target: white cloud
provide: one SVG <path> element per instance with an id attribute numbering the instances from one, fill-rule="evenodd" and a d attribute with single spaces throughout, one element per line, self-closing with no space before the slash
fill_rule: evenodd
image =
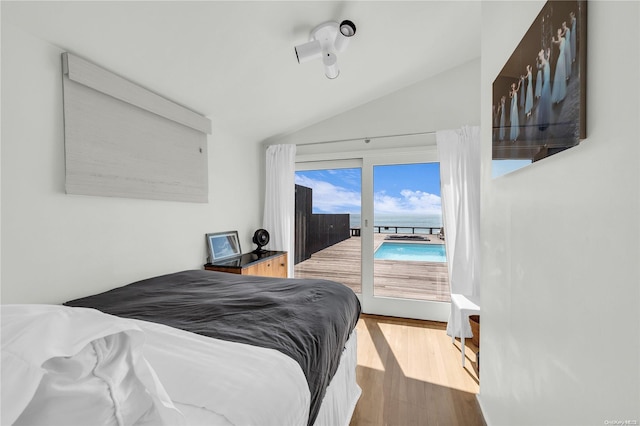
<path id="1" fill-rule="evenodd" d="M 361 197 L 359 192 L 355 191 L 320 180 L 313 179 L 302 175 L 296 175 L 295 180 L 296 184 L 311 188 L 313 192 L 313 205 L 314 211 L 325 213 L 343 213 L 347 212 L 356 213 L 360 212 L 361 204 Z M 391 214 L 416 215 L 441 214 L 441 198 L 437 195 L 421 191 L 414 191 L 405 189 L 400 192 L 400 196 L 392 196 L 383 191 L 374 194 L 374 204 L 375 214 Z"/>
<path id="2" fill-rule="evenodd" d="M 361 203 L 360 200 L 360 193 L 326 182 L 309 178 L 305 176 L 296 175 L 295 182 L 296 184 L 311 188 L 313 191 L 313 207 L 315 211 L 326 213 L 333 213 L 360 212 Z"/>
<path id="3" fill-rule="evenodd" d="M 400 192 L 400 197 L 387 195 L 385 191 L 377 192 L 374 197 L 374 208 L 376 214 L 441 214 L 441 198 L 437 195 L 421 191 L 414 191 L 405 189 Z"/>

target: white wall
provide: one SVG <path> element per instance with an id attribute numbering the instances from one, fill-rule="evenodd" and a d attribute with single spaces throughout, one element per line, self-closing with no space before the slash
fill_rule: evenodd
<path id="1" fill-rule="evenodd" d="M 430 135 L 406 138 L 393 138 L 375 139 L 375 136 L 428 132 L 446 129 L 458 128 L 464 125 L 476 125 L 480 122 L 479 103 L 479 85 L 480 60 L 477 59 L 390 94 L 281 138 L 271 143 L 299 143 L 297 151 L 299 155 L 363 149 L 370 150 L 429 144 L 435 144 L 435 135 Z M 374 138 L 370 144 L 364 145 L 362 141 L 304 146 L 308 143 L 366 137 Z"/>
<path id="2" fill-rule="evenodd" d="M 480 400 L 488 425 L 602 425 L 611 420 L 640 421 L 640 277 L 640 207 L 640 127 L 640 93 L 638 84 L 640 47 L 640 2 L 588 1 L 587 139 L 575 148 L 560 153 L 521 170 L 494 180 L 490 178 L 491 140 L 491 89 L 493 80 L 545 2 L 483 2 L 482 65 L 483 190 L 482 203 L 482 315 Z"/>
<path id="3" fill-rule="evenodd" d="M 244 251 L 252 248 L 251 237 L 262 221 L 262 186 L 264 154 L 254 141 L 240 140 L 214 123 L 213 135 L 209 137 L 209 203 L 205 204 L 65 195 L 64 190 L 64 149 L 60 53 L 64 48 L 51 45 L 10 25 L 2 25 L 2 303 L 58 303 L 155 275 L 181 270 L 202 268 L 206 258 L 205 233 L 238 229 Z"/>

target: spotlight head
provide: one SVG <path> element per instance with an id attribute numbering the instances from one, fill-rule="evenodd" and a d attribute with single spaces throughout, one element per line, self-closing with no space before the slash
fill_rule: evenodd
<path id="1" fill-rule="evenodd" d="M 356 31 L 355 25 L 352 21 L 348 20 L 343 20 L 339 25 L 339 30 L 336 35 L 334 43 L 335 49 L 339 52 L 343 52 L 346 48 L 349 43 L 350 39 L 355 35 Z"/>
<path id="2" fill-rule="evenodd" d="M 339 29 L 340 27 L 340 32 L 343 36 L 348 37 L 352 37 L 356 32 L 356 27 L 354 23 L 352 21 L 348 20 L 343 20 L 340 24 Z"/>
<path id="3" fill-rule="evenodd" d="M 294 47 L 298 63 L 302 63 L 310 61 L 314 59 L 320 58 L 322 54 L 322 47 L 320 41 L 316 40 L 313 40 L 306 43 Z"/>
<path id="4" fill-rule="evenodd" d="M 350 38 L 354 36 L 356 32 L 355 24 L 349 20 L 344 20 L 339 24 L 335 21 L 330 21 L 322 23 L 312 30 L 310 34 L 309 42 L 295 46 L 295 51 L 298 63 L 304 63 L 322 57 L 323 64 L 326 76 L 331 79 L 335 79 L 339 74 L 337 62 L 336 52 L 343 52 L 346 48 L 349 42 Z"/>
<path id="5" fill-rule="evenodd" d="M 337 63 L 337 57 L 334 53 L 330 52 L 325 52 L 323 58 L 323 63 L 326 77 L 330 79 L 334 79 L 338 77 L 339 73 L 339 69 Z"/>

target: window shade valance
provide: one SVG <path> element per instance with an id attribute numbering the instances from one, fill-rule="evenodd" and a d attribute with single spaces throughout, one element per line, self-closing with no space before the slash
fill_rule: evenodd
<path id="1" fill-rule="evenodd" d="M 209 119 L 83 59 L 68 53 L 62 53 L 66 168 L 66 192 L 72 194 L 94 195 L 195 202 L 208 202 L 208 175 L 207 134 L 211 134 L 211 123 Z"/>

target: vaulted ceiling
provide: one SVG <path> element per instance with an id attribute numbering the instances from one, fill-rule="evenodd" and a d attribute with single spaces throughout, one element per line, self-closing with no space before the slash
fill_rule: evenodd
<path id="1" fill-rule="evenodd" d="M 216 132 L 217 125 L 256 143 L 313 124 L 476 58 L 480 56 L 480 1 L 369 1 L 347 2 L 317 1 L 160 1 L 12 2 L 2 1 L 2 25 L 12 25 L 52 44 L 83 57 L 211 118 Z M 293 46 L 308 41 L 310 30 L 324 21 L 350 19 L 357 25 L 357 32 L 346 51 L 337 57 L 341 75 L 333 81 L 325 78 L 320 60 L 298 65 Z"/>

